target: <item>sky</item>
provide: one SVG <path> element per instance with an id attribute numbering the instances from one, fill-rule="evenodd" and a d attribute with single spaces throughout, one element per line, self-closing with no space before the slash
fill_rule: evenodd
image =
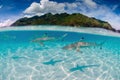
<path id="1" fill-rule="evenodd" d="M 11 24 L 20 18 L 25 17 L 31 17 L 37 15 L 41 16 L 42 15 L 47 14 L 45 13 L 50 13 L 54 14 L 58 13 L 62 13 L 66 12 L 71 14 L 72 13 L 81 13 L 90 17 L 95 17 L 95 18 L 103 20 L 109 22 L 112 26 L 113 28 L 118 29 L 120 30 L 120 0 L 0 0 L 0 27 L 12 25 Z"/>

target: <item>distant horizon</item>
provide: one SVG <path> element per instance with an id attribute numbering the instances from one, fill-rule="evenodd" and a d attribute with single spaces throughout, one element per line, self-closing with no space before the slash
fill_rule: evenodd
<path id="1" fill-rule="evenodd" d="M 10 26 L 12 23 L 21 18 L 25 17 L 29 17 L 37 15 L 40 15 L 38 16 L 48 13 L 54 13 L 52 14 L 61 13 L 80 13 L 89 17 L 93 17 L 100 20 L 108 22 L 114 28 L 118 30 L 120 30 L 120 10 L 119 12 L 120 5 L 120 1 L 118 0 L 99 0 L 101 1 L 93 0 L 60 0 L 62 1 L 56 0 L 18 0 L 20 1 L 8 0 L 6 1 L 0 0 L 0 19 L 0 27 L 6 26 Z"/>

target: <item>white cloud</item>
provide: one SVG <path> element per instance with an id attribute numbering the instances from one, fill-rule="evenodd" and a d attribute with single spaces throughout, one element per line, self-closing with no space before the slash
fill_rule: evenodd
<path id="1" fill-rule="evenodd" d="M 28 9 L 27 8 L 24 12 L 29 14 L 32 13 L 30 14 L 38 13 L 40 9 L 40 4 L 39 4 L 35 2 L 33 2 Z"/>
<path id="2" fill-rule="evenodd" d="M 0 22 L 0 27 L 5 27 L 10 26 L 13 22 L 14 21 L 9 19 L 7 20 L 6 20 L 2 22 Z"/>
<path id="3" fill-rule="evenodd" d="M 71 3 L 58 3 L 54 1 L 45 0 L 41 0 L 40 3 L 33 2 L 24 12 L 24 14 L 30 17 L 30 16 L 37 15 L 42 15 L 46 13 L 51 13 L 55 14 L 56 13 L 65 13 L 63 12 L 72 13 L 81 13 L 86 15 L 90 17 L 94 17 L 102 20 L 108 21 L 114 28 L 119 29 L 120 29 L 120 15 L 115 14 L 113 11 L 114 10 L 118 7 L 115 4 L 115 7 L 114 5 L 112 9 L 104 5 L 100 5 L 95 2 L 92 0 L 77 0 L 77 2 Z"/>
<path id="4" fill-rule="evenodd" d="M 113 28 L 118 29 L 120 29 L 120 15 L 114 13 L 113 11 L 114 10 L 102 5 L 98 5 L 97 9 L 89 10 L 91 11 L 85 11 L 84 9 L 84 12 L 80 12 L 90 17 L 94 17 L 105 21 L 109 22 Z"/>
<path id="5" fill-rule="evenodd" d="M 97 6 L 96 3 L 91 0 L 82 0 L 82 3 L 77 2 L 73 3 L 58 3 L 53 1 L 45 0 L 41 0 L 40 3 L 33 2 L 30 6 L 30 7 L 27 8 L 24 12 L 25 14 L 36 15 L 42 15 L 46 13 L 50 13 L 49 12 L 54 14 L 57 13 L 70 12 L 70 13 L 73 12 L 78 12 L 77 9 L 82 9 L 91 8 L 95 8 Z"/>
<path id="6" fill-rule="evenodd" d="M 97 7 L 97 4 L 92 0 L 84 0 L 82 1 L 90 7 L 95 8 Z"/>
<path id="7" fill-rule="evenodd" d="M 30 6 L 31 7 L 29 7 L 23 12 L 26 14 L 32 14 L 41 15 L 46 13 L 50 13 L 50 12 L 54 14 L 57 13 L 61 13 L 65 11 L 64 8 L 65 8 L 65 4 L 61 3 L 59 3 L 47 0 L 41 0 L 40 3 L 33 2 Z"/>

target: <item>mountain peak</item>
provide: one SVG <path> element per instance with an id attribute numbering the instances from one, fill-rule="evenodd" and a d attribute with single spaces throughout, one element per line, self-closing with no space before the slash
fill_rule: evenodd
<path id="1" fill-rule="evenodd" d="M 75 27 L 73 26 L 80 27 L 95 27 L 102 28 L 110 30 L 114 30 L 113 31 L 116 29 L 113 29 L 109 23 L 105 21 L 100 20 L 93 17 L 89 17 L 79 13 L 75 13 L 71 14 L 66 13 L 56 14 L 49 13 L 45 14 L 41 16 L 34 16 L 30 18 L 22 18 L 16 21 L 16 22 L 11 25 L 14 26 L 19 26 L 34 25 L 55 25 L 68 26 Z"/>

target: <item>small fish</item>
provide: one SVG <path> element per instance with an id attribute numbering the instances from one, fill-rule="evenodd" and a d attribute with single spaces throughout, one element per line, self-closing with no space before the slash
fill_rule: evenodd
<path id="1" fill-rule="evenodd" d="M 50 61 L 44 62 L 43 63 L 43 64 L 48 65 L 52 65 L 53 66 L 57 63 L 62 62 L 62 60 L 57 60 L 51 59 Z"/>
<path id="2" fill-rule="evenodd" d="M 71 72 L 75 71 L 79 71 L 78 70 L 82 72 L 84 72 L 85 67 L 86 68 L 95 67 L 99 67 L 99 65 L 91 65 L 83 66 L 79 66 L 77 63 L 77 66 L 70 69 Z"/>

